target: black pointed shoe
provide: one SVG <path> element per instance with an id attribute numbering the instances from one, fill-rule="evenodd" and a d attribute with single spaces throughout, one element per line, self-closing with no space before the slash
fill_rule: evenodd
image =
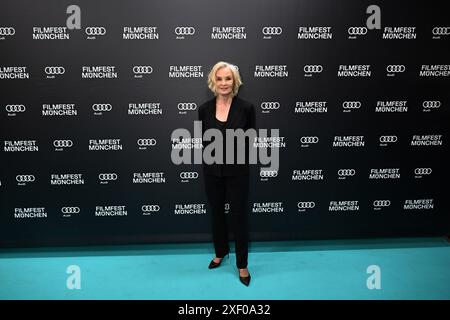
<path id="1" fill-rule="evenodd" d="M 239 276 L 239 278 L 241 282 L 242 283 L 246 286 L 249 286 L 251 278 L 250 273 L 247 277 L 243 277 Z"/>
<path id="2" fill-rule="evenodd" d="M 224 257 L 222 258 L 221 258 L 220 262 L 216 263 L 215 261 L 214 263 L 214 259 L 212 260 L 211 261 L 208 268 L 211 269 L 212 269 L 216 268 L 220 266 L 225 257 Z M 228 255 L 229 254 L 225 255 L 228 256 Z"/>

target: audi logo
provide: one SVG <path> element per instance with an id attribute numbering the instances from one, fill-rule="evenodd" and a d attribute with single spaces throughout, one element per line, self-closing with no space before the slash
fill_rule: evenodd
<path id="1" fill-rule="evenodd" d="M 142 211 L 145 212 L 158 212 L 160 210 L 160 206 L 158 205 L 143 205 L 141 208 Z"/>
<path id="2" fill-rule="evenodd" d="M 270 35 L 280 35 L 282 32 L 283 31 L 281 27 L 263 27 L 262 31 L 263 35 L 267 36 Z"/>
<path id="3" fill-rule="evenodd" d="M 390 200 L 376 200 L 373 202 L 373 206 L 376 207 L 386 207 L 390 206 L 391 202 Z"/>
<path id="4" fill-rule="evenodd" d="M 435 35 L 450 35 L 450 27 L 434 27 L 432 30 L 432 34 Z"/>
<path id="5" fill-rule="evenodd" d="M 261 108 L 264 110 L 275 110 L 280 108 L 280 103 L 278 102 L 262 102 L 261 104 Z"/>
<path id="6" fill-rule="evenodd" d="M 61 210 L 62 213 L 65 214 L 70 214 L 74 213 L 72 214 L 80 213 L 80 208 L 78 207 L 62 207 Z"/>
<path id="7" fill-rule="evenodd" d="M 382 143 L 392 143 L 397 141 L 397 136 L 393 135 L 395 136 L 380 136 L 379 141 Z"/>
<path id="8" fill-rule="evenodd" d="M 363 35 L 367 34 L 368 29 L 365 27 L 349 27 L 348 30 L 348 34 L 351 35 Z"/>
<path id="9" fill-rule="evenodd" d="M 277 177 L 278 173 L 278 171 L 274 170 L 260 170 L 260 177 L 266 178 L 271 177 Z"/>
<path id="10" fill-rule="evenodd" d="M 138 74 L 148 74 L 152 73 L 153 69 L 151 66 L 134 66 L 133 69 L 133 73 Z"/>
<path id="11" fill-rule="evenodd" d="M 432 169 L 430 168 L 415 168 L 414 173 L 417 175 L 428 175 L 432 173 Z"/>
<path id="12" fill-rule="evenodd" d="M 110 104 L 93 104 L 92 107 L 93 111 L 96 112 L 111 111 L 112 109 L 112 105 Z"/>
<path id="13" fill-rule="evenodd" d="M 400 73 L 404 72 L 406 68 L 405 65 L 388 65 L 386 68 L 387 72 L 391 73 L 395 72 Z"/>
<path id="14" fill-rule="evenodd" d="M 339 169 L 338 171 L 338 175 L 341 176 L 354 176 L 356 172 L 355 169 Z"/>
<path id="15" fill-rule="evenodd" d="M 316 143 L 318 143 L 319 139 L 317 136 L 305 136 L 300 138 L 300 142 L 303 144 Z"/>
<path id="16" fill-rule="evenodd" d="M 66 147 L 66 148 L 74 146 L 73 145 L 73 141 L 71 140 L 54 140 L 53 145 L 55 146 L 53 147 L 59 148 Z"/>
<path id="17" fill-rule="evenodd" d="M 192 110 L 196 110 L 197 106 L 197 104 L 195 103 L 178 103 L 177 108 L 179 109 L 177 110 L 183 111 Z"/>
<path id="18" fill-rule="evenodd" d="M 305 65 L 303 69 L 305 73 L 319 73 L 323 71 L 323 69 L 322 65 Z"/>
<path id="19" fill-rule="evenodd" d="M 16 181 L 20 183 L 29 182 L 34 182 L 35 180 L 35 176 L 33 175 L 17 175 L 16 177 Z"/>
<path id="20" fill-rule="evenodd" d="M 298 202 L 297 207 L 300 209 L 310 209 L 315 207 L 315 202 Z"/>
<path id="21" fill-rule="evenodd" d="M 424 108 L 439 108 L 441 106 L 441 102 L 439 101 L 424 101 L 422 105 L 423 105 Z"/>
<path id="22" fill-rule="evenodd" d="M 357 109 L 361 107 L 361 102 L 359 101 L 344 101 L 342 104 L 343 108 L 346 109 Z"/>
<path id="23" fill-rule="evenodd" d="M 10 113 L 20 112 L 24 112 L 26 109 L 27 108 L 23 105 L 6 105 L 5 108 L 6 111 Z"/>
<path id="24" fill-rule="evenodd" d="M 90 36 L 101 35 L 105 35 L 106 33 L 106 28 L 104 27 L 87 27 L 85 30 L 86 35 Z"/>
<path id="25" fill-rule="evenodd" d="M 183 179 L 197 179 L 198 177 L 198 172 L 181 172 L 180 174 L 180 178 Z"/>
<path id="26" fill-rule="evenodd" d="M 105 181 L 105 180 L 108 181 L 112 181 L 117 180 L 118 177 L 116 173 L 100 173 L 98 177 L 99 177 L 100 180 Z"/>
<path id="27" fill-rule="evenodd" d="M 191 35 L 195 34 L 195 28 L 193 27 L 176 27 L 175 30 L 175 34 L 178 36 L 182 36 Z"/>
<path id="28" fill-rule="evenodd" d="M 44 72 L 49 75 L 64 74 L 65 72 L 65 68 L 60 66 L 53 66 L 49 67 L 45 67 Z"/>
<path id="29" fill-rule="evenodd" d="M 10 36 L 15 34 L 15 29 L 12 27 L 0 27 L 0 36 Z"/>
<path id="30" fill-rule="evenodd" d="M 150 139 L 138 139 L 137 142 L 138 146 L 152 146 L 156 145 L 156 139 L 152 138 Z"/>

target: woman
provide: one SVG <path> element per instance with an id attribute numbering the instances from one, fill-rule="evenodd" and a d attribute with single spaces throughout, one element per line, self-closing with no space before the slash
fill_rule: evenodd
<path id="1" fill-rule="evenodd" d="M 219 267 L 224 257 L 229 254 L 228 231 L 224 209 L 227 200 L 230 206 L 232 228 L 235 240 L 236 264 L 239 271 L 239 279 L 244 285 L 248 286 L 250 282 L 250 275 L 247 267 L 248 253 L 247 204 L 249 180 L 249 164 L 247 151 L 245 157 L 245 163 L 237 163 L 237 148 L 234 148 L 234 160 L 231 164 L 226 159 L 226 145 L 232 143 L 225 138 L 225 129 L 241 129 L 246 130 L 250 128 L 255 129 L 255 108 L 252 104 L 236 96 L 242 83 L 238 69 L 233 65 L 222 61 L 215 64 L 208 75 L 208 86 L 216 97 L 202 104 L 198 110 L 203 132 L 209 129 L 219 129 L 223 136 L 223 162 L 209 164 L 203 163 L 206 192 L 212 212 L 211 216 L 213 240 L 216 255 L 209 265 L 210 269 Z M 204 148 L 208 145 L 203 140 Z"/>

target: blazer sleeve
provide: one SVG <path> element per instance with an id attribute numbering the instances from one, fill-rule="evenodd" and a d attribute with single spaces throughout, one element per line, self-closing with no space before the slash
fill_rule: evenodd
<path id="1" fill-rule="evenodd" d="M 205 115 L 206 111 L 205 104 L 202 104 L 198 109 L 198 121 L 201 121 L 202 123 L 202 138 L 206 130 L 205 127 Z"/>
<path id="2" fill-rule="evenodd" d="M 203 110 L 202 106 L 204 105 L 200 105 L 199 109 L 198 107 L 198 111 L 197 113 L 198 119 L 199 121 L 203 121 L 203 112 L 202 108 Z"/>
<path id="3" fill-rule="evenodd" d="M 254 104 L 251 104 L 249 110 L 248 116 L 247 129 L 250 128 L 254 128 L 252 129 L 257 130 L 256 127 L 256 112 Z"/>

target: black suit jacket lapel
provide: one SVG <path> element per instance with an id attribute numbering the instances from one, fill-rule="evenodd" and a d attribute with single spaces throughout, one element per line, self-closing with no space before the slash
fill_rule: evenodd
<path id="1" fill-rule="evenodd" d="M 216 101 L 214 97 L 211 101 L 210 99 L 210 101 L 207 112 L 207 117 L 209 117 L 208 122 L 212 128 L 213 126 L 214 128 L 215 120 L 215 105 Z"/>
<path id="2" fill-rule="evenodd" d="M 239 110 L 238 111 L 237 101 L 237 97 L 233 97 L 232 103 L 228 114 L 227 122 L 225 126 L 225 128 L 232 128 L 232 126 L 234 122 L 235 121 Z"/>

